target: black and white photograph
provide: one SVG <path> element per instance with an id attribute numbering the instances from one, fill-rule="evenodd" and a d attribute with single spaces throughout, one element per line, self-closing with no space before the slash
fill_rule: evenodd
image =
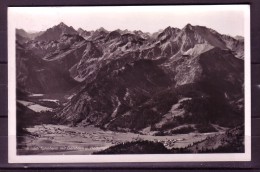
<path id="1" fill-rule="evenodd" d="M 189 5 L 187 6 L 107 6 L 77 7 L 8 7 L 8 71 L 9 162 L 25 163 L 51 162 L 151 162 L 200 161 L 249 161 L 251 153 L 250 136 L 250 111 L 250 9 L 248 5 Z"/>

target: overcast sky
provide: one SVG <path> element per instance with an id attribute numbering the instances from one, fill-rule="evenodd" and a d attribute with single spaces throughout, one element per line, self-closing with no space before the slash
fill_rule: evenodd
<path id="1" fill-rule="evenodd" d="M 161 29 L 163 29 L 169 26 L 183 28 L 188 23 L 195 25 L 201 25 L 209 27 L 223 34 L 226 34 L 234 36 L 239 35 L 243 36 L 244 34 L 245 11 L 249 10 L 249 6 L 243 5 L 228 5 L 224 6 L 144 6 L 132 6 L 124 7 L 120 6 L 114 7 L 12 7 L 8 9 L 9 12 L 12 16 L 12 20 L 16 20 L 7 22 L 15 22 L 16 28 L 21 28 L 27 31 L 42 31 L 54 26 L 62 22 L 77 29 L 80 27 L 86 30 L 94 30 L 103 27 L 110 31 L 117 29 L 140 30 L 147 32 L 155 32 Z"/>

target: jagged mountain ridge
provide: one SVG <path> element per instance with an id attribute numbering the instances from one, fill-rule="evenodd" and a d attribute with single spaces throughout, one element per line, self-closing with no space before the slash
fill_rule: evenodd
<path id="1" fill-rule="evenodd" d="M 210 123 L 230 127 L 234 127 L 243 121 L 243 85 L 243 60 L 238 59 L 243 57 L 243 42 L 234 38 L 220 34 L 213 30 L 202 26 L 193 26 L 188 24 L 182 29 L 169 27 L 157 33 L 149 34 L 138 31 L 117 30 L 109 32 L 103 28 L 93 31 L 75 30 L 63 23 L 47 30 L 35 40 L 22 43 L 26 52 L 31 52 L 35 55 L 27 57 L 36 59 L 37 63 L 32 71 L 39 67 L 41 71 L 50 71 L 56 74 L 48 74 L 47 79 L 51 81 L 58 77 L 62 80 L 57 80 L 55 86 L 50 87 L 45 84 L 39 84 L 37 92 L 33 85 L 37 78 L 46 78 L 36 72 L 34 76 L 28 76 L 27 70 L 19 70 L 21 76 L 27 76 L 18 78 L 18 84 L 22 85 L 27 91 L 34 92 L 50 93 L 64 85 L 69 85 L 63 91 L 76 87 L 79 83 L 85 85 L 83 89 L 78 91 L 74 97 L 63 107 L 59 111 L 56 117 L 62 123 L 77 125 L 87 125 L 92 124 L 109 129 L 122 131 L 129 130 L 163 130 L 168 133 L 173 129 L 184 124 L 187 119 L 189 124 Z M 206 106 L 213 107 L 216 102 L 216 107 L 225 109 L 221 112 L 212 113 Z M 236 118 L 233 123 L 229 124 L 224 120 L 225 116 L 229 118 Z M 29 63 L 20 62 L 24 68 L 31 68 Z M 194 120 L 198 115 L 201 120 Z M 195 104 L 199 101 L 203 106 Z M 161 81 L 155 77 L 162 77 Z M 70 81 L 66 84 L 64 81 Z M 190 93 L 187 89 L 191 89 Z"/>
<path id="2" fill-rule="evenodd" d="M 196 77 L 199 78 L 191 83 L 184 83 L 176 88 L 176 83 L 163 70 L 156 72 L 160 68 L 156 63 L 151 60 L 140 60 L 125 64 L 122 68 L 116 70 L 111 64 L 100 71 L 98 76 L 92 83 L 88 84 L 83 91 L 71 100 L 57 116 L 65 123 L 74 121 L 74 126 L 78 124 L 83 125 L 93 124 L 113 130 L 139 130 L 149 127 L 154 130 L 159 130 L 172 123 L 173 127 L 178 127 L 177 123 L 184 124 L 174 117 L 175 113 L 181 115 L 181 118 L 195 118 L 187 114 L 192 113 L 200 116 L 199 112 L 204 113 L 201 117 L 201 121 L 195 121 L 191 120 L 191 122 L 210 122 L 225 126 L 232 127 L 240 123 L 243 119 L 242 110 L 237 109 L 237 105 L 229 106 L 229 102 L 236 101 L 241 97 L 243 72 L 233 71 L 233 67 L 239 70 L 243 71 L 243 63 L 227 52 L 223 52 L 217 48 L 201 55 L 198 59 L 198 65 L 201 71 Z M 234 66 L 225 65 L 220 69 L 208 68 L 204 63 L 212 63 L 212 67 L 217 63 L 222 64 L 224 59 L 216 57 L 221 53 L 225 56 Z M 189 108 L 198 108 L 192 106 L 197 102 L 204 104 L 202 109 L 196 110 L 189 110 Z M 235 117 L 233 123 L 228 124 L 224 118 Z M 186 106 L 185 103 L 189 104 L 192 103 L 191 107 L 183 108 L 179 107 L 175 108 L 176 104 L 180 104 L 180 106 Z M 213 116 L 210 110 L 222 108 L 222 111 L 216 111 Z M 136 68 L 136 64 L 141 64 L 141 68 Z M 150 68 L 150 72 L 140 70 Z M 153 80 L 158 77 L 166 80 Z M 240 78 L 235 82 L 231 78 Z M 220 70 L 221 73 L 215 74 L 216 70 Z M 216 83 L 211 81 L 214 76 Z M 227 70 L 231 72 L 226 77 Z M 131 72 L 126 70 L 132 67 Z M 208 61 L 209 56 L 213 58 Z M 184 73 L 183 76 L 191 74 Z M 186 90 L 191 88 L 190 92 Z M 149 63 L 149 67 L 145 66 Z M 168 118 L 165 122 L 164 118 Z M 230 81 L 222 81 L 229 80 L 230 77 Z"/>
<path id="3" fill-rule="evenodd" d="M 42 34 L 35 38 L 36 40 L 43 41 L 51 41 L 59 39 L 59 37 L 63 34 L 78 34 L 78 32 L 72 27 L 71 26 L 69 27 L 62 22 L 61 23 L 49 29 L 48 29 L 42 33 Z"/>

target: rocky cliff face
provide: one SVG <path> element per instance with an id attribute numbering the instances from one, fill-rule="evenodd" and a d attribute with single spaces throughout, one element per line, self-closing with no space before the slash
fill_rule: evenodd
<path id="1" fill-rule="evenodd" d="M 17 41 L 17 80 L 18 86 L 30 92 L 52 93 L 58 90 L 64 93 L 82 84 L 82 89 L 73 92 L 73 98 L 57 110 L 56 118 L 62 123 L 85 126 L 92 124 L 106 129 L 124 131 L 164 131 L 160 134 L 171 134 L 180 126 L 191 125 L 195 131 L 199 131 L 201 125 L 210 126 L 214 128 L 213 124 L 218 126 L 233 127 L 243 122 L 243 91 L 244 75 L 243 63 L 244 51 L 243 40 L 224 35 L 206 27 L 187 25 L 181 29 L 170 27 L 156 33 L 151 34 L 140 31 L 116 30 L 111 32 L 101 28 L 95 31 L 85 31 L 81 29 L 75 30 L 62 23 L 46 31 L 31 41 Z M 233 119 L 231 123 L 225 119 Z"/>

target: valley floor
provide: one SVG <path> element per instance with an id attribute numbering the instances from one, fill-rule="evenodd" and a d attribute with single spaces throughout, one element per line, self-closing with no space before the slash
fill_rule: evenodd
<path id="1" fill-rule="evenodd" d="M 47 155 L 53 155 L 68 154 L 72 155 L 91 154 L 108 148 L 115 145 L 128 142 L 142 140 L 146 140 L 155 142 L 159 142 L 163 143 L 165 147 L 169 149 L 176 148 L 183 148 L 206 139 L 207 137 L 211 137 L 222 133 L 224 132 L 206 133 L 197 133 L 181 134 L 169 136 L 153 136 L 151 132 L 145 135 L 134 133 L 125 133 L 109 131 L 105 131 L 99 128 L 93 126 L 81 127 L 72 127 L 61 125 L 42 124 L 44 125 L 36 125 L 30 128 L 27 128 L 28 134 L 19 139 L 20 141 L 17 146 L 17 153 L 20 155 L 32 155 L 36 154 Z"/>

